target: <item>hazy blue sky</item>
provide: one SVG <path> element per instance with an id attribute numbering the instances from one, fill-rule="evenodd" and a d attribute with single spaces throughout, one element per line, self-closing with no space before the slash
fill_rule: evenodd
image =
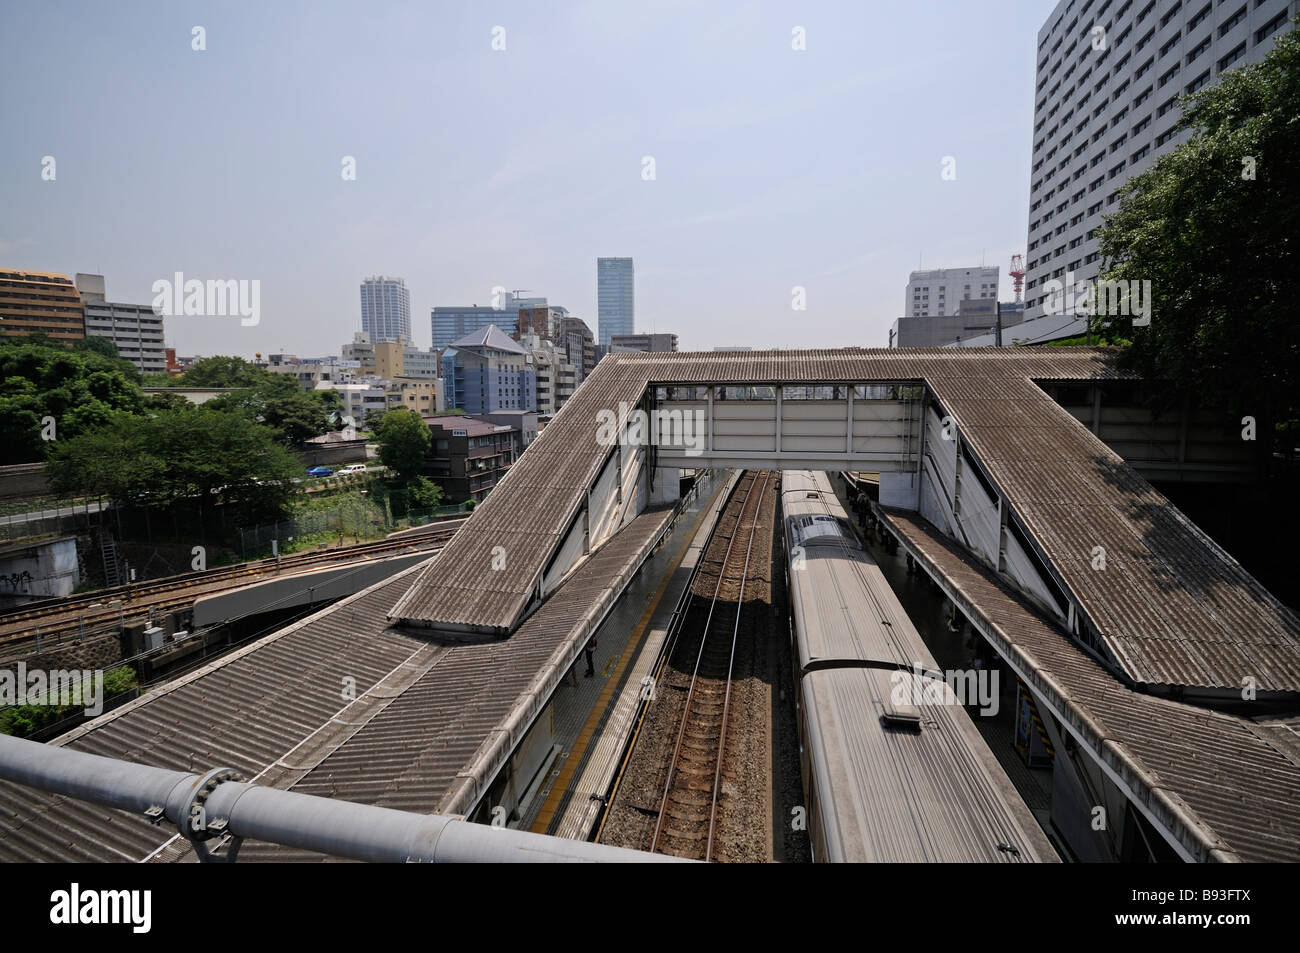
<path id="1" fill-rule="evenodd" d="M 638 330 L 677 331 L 683 347 L 884 345 L 911 269 L 985 262 L 1002 266 L 1004 299 L 1009 298 L 1008 257 L 1025 248 L 1035 37 L 1052 0 L 838 3 L 576 2 L 572 3 L 2 2 L 0 11 L 0 266 L 105 274 L 110 300 L 149 303 L 154 280 L 172 277 L 261 279 L 261 323 L 244 328 L 237 317 L 170 317 L 167 339 L 183 353 L 333 353 L 359 329 L 359 282 L 372 273 L 403 276 L 411 291 L 414 341 L 428 347 L 433 304 L 489 304 L 493 286 L 528 289 L 596 324 L 596 257 L 634 256 Z M 807 288 L 807 311 L 791 310 L 791 288 Z M 41 180 L 42 156 L 56 159 L 56 181 Z M 193 26 L 206 28 L 206 51 L 191 49 Z M 956 181 L 941 180 L 941 161 L 956 158 Z M 642 180 L 642 156 L 654 156 L 656 180 Z M 356 157 L 357 180 L 340 175 L 345 155 Z M 791 50 L 795 26 L 805 28 L 807 51 Z M 505 29 L 505 51 L 491 49 L 495 26 Z"/>

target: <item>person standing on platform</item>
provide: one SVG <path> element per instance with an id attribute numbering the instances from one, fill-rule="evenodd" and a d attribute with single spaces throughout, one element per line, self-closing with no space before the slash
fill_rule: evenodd
<path id="1" fill-rule="evenodd" d="M 594 663 L 594 655 L 597 645 L 597 640 L 593 634 L 583 649 L 585 655 L 587 668 L 584 677 L 591 677 L 595 674 Z"/>

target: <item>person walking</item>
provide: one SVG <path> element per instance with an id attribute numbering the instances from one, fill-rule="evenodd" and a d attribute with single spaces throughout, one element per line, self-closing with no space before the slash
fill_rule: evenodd
<path id="1" fill-rule="evenodd" d="M 583 649 L 585 656 L 587 668 L 584 677 L 591 677 L 595 674 L 594 663 L 594 655 L 597 645 L 597 641 L 593 634 Z"/>

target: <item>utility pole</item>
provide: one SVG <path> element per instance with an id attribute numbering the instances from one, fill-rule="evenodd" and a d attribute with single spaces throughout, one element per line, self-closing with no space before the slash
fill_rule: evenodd
<path id="1" fill-rule="evenodd" d="M 1002 334 L 1002 326 L 1000 300 L 995 299 L 995 312 L 996 316 L 995 331 L 995 347 L 1003 347 Z"/>

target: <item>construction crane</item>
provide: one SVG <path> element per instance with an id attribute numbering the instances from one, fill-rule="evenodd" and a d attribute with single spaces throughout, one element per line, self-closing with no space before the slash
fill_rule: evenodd
<path id="1" fill-rule="evenodd" d="M 1013 287 L 1015 295 L 1015 301 L 1020 304 L 1023 300 L 1022 295 L 1023 283 L 1025 272 L 1023 261 L 1023 256 L 1019 254 L 1014 254 L 1011 258 L 1011 265 L 1009 273 L 1013 280 Z"/>

